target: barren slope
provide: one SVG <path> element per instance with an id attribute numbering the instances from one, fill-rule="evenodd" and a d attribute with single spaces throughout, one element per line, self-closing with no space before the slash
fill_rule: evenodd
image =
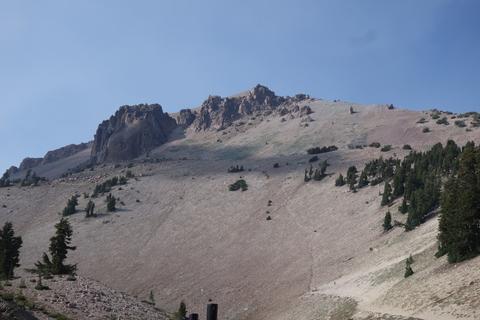
<path id="1" fill-rule="evenodd" d="M 477 259 L 455 267 L 433 257 L 436 233 L 436 219 L 407 234 L 398 228 L 384 235 L 381 226 L 386 209 L 381 208 L 379 195 L 384 186 L 367 187 L 354 195 L 344 188 L 334 188 L 335 177 L 353 164 L 359 166 L 376 156 L 404 156 L 403 144 L 407 143 L 416 149 L 424 149 L 450 138 L 461 144 L 469 140 L 479 141 L 480 128 L 468 132 L 463 128 L 440 125 L 431 120 L 426 124 L 416 123 L 422 116 L 430 120 L 429 114 L 404 110 L 388 110 L 386 106 L 353 106 L 357 113 L 349 114 L 349 102 L 308 101 L 314 113 L 310 115 L 313 121 L 258 115 L 219 132 L 177 132 L 170 142 L 152 151 L 149 158 L 162 160 L 136 164 L 131 170 L 139 177 L 112 192 L 124 203 L 118 212 L 87 220 L 81 212 L 71 217 L 75 232 L 74 241 L 78 248 L 70 258 L 79 265 L 79 274 L 96 279 L 111 287 L 144 297 L 153 289 L 159 306 L 173 310 L 183 298 L 191 310 L 201 312 L 209 299 L 219 303 L 222 319 L 342 319 L 359 311 L 358 319 L 388 319 L 387 314 L 432 319 L 454 319 L 460 315 L 467 319 L 474 319 L 480 281 L 471 285 L 454 280 L 457 272 L 480 278 Z M 92 192 L 96 181 L 125 172 L 125 168 L 106 166 L 77 175 L 78 179 L 56 181 L 37 187 L 0 189 L 0 222 L 12 221 L 24 239 L 21 263 L 29 268 L 46 249 L 56 220 L 68 197 L 75 193 Z M 307 147 L 337 145 L 338 151 L 319 155 L 320 160 L 327 159 L 331 165 L 326 172 L 333 174 L 320 182 L 303 182 L 303 171 L 308 165 Z M 403 280 L 404 259 L 411 253 L 418 254 L 418 272 L 412 277 Z M 350 149 L 347 145 L 364 145 L 375 141 L 393 146 L 392 151 L 385 153 L 376 148 Z M 248 191 L 229 192 L 228 186 L 241 176 L 248 182 Z M 248 171 L 241 173 L 227 173 L 227 168 L 235 164 L 243 165 Z M 105 213 L 104 197 L 96 199 L 98 211 Z M 395 209 L 391 209 L 395 219 L 404 219 Z M 422 133 L 424 126 L 430 127 L 431 133 Z M 82 209 L 87 201 L 82 197 L 79 204 Z M 273 164 L 279 162 L 280 168 L 274 169 Z"/>

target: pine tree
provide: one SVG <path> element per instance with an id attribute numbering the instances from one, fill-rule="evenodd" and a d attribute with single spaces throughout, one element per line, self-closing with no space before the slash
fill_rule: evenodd
<path id="1" fill-rule="evenodd" d="M 388 210 L 385 215 L 384 221 L 383 224 L 383 228 L 385 232 L 388 231 L 393 228 L 392 223 L 391 225 L 392 219 L 391 214 Z"/>
<path id="2" fill-rule="evenodd" d="M 68 265 L 64 264 L 69 250 L 75 250 L 77 247 L 70 246 L 73 233 L 71 226 L 67 219 L 63 218 L 55 225 L 56 231 L 55 235 L 50 240 L 49 251 L 52 257 L 51 261 L 46 253 L 43 254 L 42 261 L 38 261 L 35 265 L 39 274 L 70 274 L 76 271 L 76 265 Z"/>
<path id="3" fill-rule="evenodd" d="M 350 190 L 355 191 L 355 185 L 357 182 L 357 168 L 354 166 L 352 166 L 348 168 L 347 172 L 347 176 L 346 181 L 349 186 Z"/>
<path id="4" fill-rule="evenodd" d="M 181 302 L 178 311 L 175 313 L 174 318 L 176 320 L 184 320 L 186 319 L 187 311 L 186 305 L 182 300 Z"/>
<path id="5" fill-rule="evenodd" d="M 365 170 L 363 170 L 360 175 L 358 183 L 358 188 L 361 188 L 367 186 L 369 182 L 368 181 L 367 175 Z"/>
<path id="6" fill-rule="evenodd" d="M 155 305 L 156 303 L 155 304 L 155 299 L 153 291 L 150 291 L 149 298 L 149 303 L 152 303 L 150 304 Z"/>
<path id="7" fill-rule="evenodd" d="M 345 185 L 345 183 L 346 183 L 344 178 L 342 174 L 339 174 L 339 175 L 335 182 L 335 186 L 339 186 L 337 187 Z"/>
<path id="8" fill-rule="evenodd" d="M 403 214 L 407 213 L 408 211 L 408 207 L 407 202 L 405 198 L 405 196 L 402 201 L 402 203 L 400 207 L 399 208 L 399 212 Z"/>
<path id="9" fill-rule="evenodd" d="M 107 203 L 107 210 L 108 212 L 112 212 L 116 211 L 116 201 L 115 197 L 112 196 L 112 194 L 109 194 L 106 199 Z"/>
<path id="10" fill-rule="evenodd" d="M 87 205 L 85 209 L 86 213 L 86 217 L 90 217 L 94 216 L 95 203 L 91 200 L 87 203 Z"/>
<path id="11" fill-rule="evenodd" d="M 9 279 L 13 278 L 14 274 L 14 269 L 19 266 L 19 251 L 22 246 L 22 238 L 18 236 L 15 236 L 15 234 L 12 223 L 6 222 L 0 232 L 0 277 L 4 279 Z"/>
<path id="12" fill-rule="evenodd" d="M 412 268 L 411 267 L 411 262 L 410 264 L 407 258 L 406 262 L 404 278 L 410 277 L 410 276 L 414 274 L 414 272 Z"/>
<path id="13" fill-rule="evenodd" d="M 391 204 L 392 199 L 392 189 L 389 183 L 387 182 L 386 181 L 383 194 L 381 202 L 382 207 L 383 206 Z"/>

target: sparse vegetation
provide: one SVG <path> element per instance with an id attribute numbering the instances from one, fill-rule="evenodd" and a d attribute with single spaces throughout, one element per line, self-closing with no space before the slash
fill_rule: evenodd
<path id="1" fill-rule="evenodd" d="M 228 173 L 235 173 L 242 172 L 244 171 L 244 167 L 243 166 L 235 165 L 236 166 L 232 166 L 229 168 L 227 170 Z"/>
<path id="2" fill-rule="evenodd" d="M 324 178 L 326 177 L 326 170 L 329 165 L 326 159 L 320 163 L 319 164 L 319 168 L 312 169 L 314 168 L 311 164 L 309 169 L 305 169 L 304 176 L 304 181 L 307 182 L 311 180 L 320 181 Z"/>
<path id="3" fill-rule="evenodd" d="M 446 117 L 442 117 L 442 118 L 437 120 L 436 123 L 438 124 L 449 125 L 449 123 Z"/>
<path id="4" fill-rule="evenodd" d="M 320 154 L 324 153 L 331 152 L 338 150 L 338 149 L 339 148 L 334 145 L 326 147 L 314 147 L 307 150 L 307 153 L 310 154 Z"/>
<path id="5" fill-rule="evenodd" d="M 124 176 L 120 176 L 122 177 L 114 177 L 110 179 L 107 180 L 101 184 L 96 185 L 94 189 L 94 191 L 92 195 L 93 199 L 99 195 L 104 194 L 111 191 L 111 190 L 114 186 L 127 184 L 128 180 L 128 178 Z"/>
<path id="6" fill-rule="evenodd" d="M 63 210 L 62 212 L 62 216 L 68 216 L 73 214 L 76 213 L 76 207 L 78 204 L 78 195 L 74 195 L 67 201 L 67 205 L 66 206 Z"/>

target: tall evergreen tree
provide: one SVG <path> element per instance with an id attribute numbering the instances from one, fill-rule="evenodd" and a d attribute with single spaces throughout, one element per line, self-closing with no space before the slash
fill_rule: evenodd
<path id="1" fill-rule="evenodd" d="M 346 181 L 349 186 L 350 190 L 355 190 L 355 185 L 357 182 L 357 168 L 354 166 L 352 166 L 348 168 L 347 172 L 347 176 Z"/>
<path id="2" fill-rule="evenodd" d="M 392 198 L 392 189 L 389 183 L 387 181 L 385 184 L 384 191 L 382 196 L 381 205 L 383 206 L 391 204 Z"/>
<path id="3" fill-rule="evenodd" d="M 335 186 L 341 186 L 345 185 L 345 180 L 342 174 L 339 174 L 339 175 L 335 182 Z"/>
<path id="4" fill-rule="evenodd" d="M 116 211 L 116 200 L 114 196 L 111 195 L 113 194 L 109 194 L 106 199 L 107 203 L 107 210 L 108 212 L 112 212 Z"/>
<path id="5" fill-rule="evenodd" d="M 6 222 L 3 227 L 0 231 L 0 277 L 4 279 L 9 279 L 13 278 L 14 274 L 14 269 L 19 266 L 19 251 L 22 245 L 22 238 L 19 236 L 15 236 L 15 234 L 12 223 Z"/>
<path id="6" fill-rule="evenodd" d="M 56 231 L 55 235 L 50 240 L 49 251 L 52 257 L 51 261 L 46 253 L 43 254 L 42 261 L 38 261 L 35 265 L 37 267 L 37 271 L 41 274 L 70 274 L 76 271 L 76 265 L 70 265 L 64 264 L 69 250 L 76 250 L 76 247 L 70 245 L 72 239 L 73 231 L 68 220 L 63 218 L 55 225 Z"/>
<path id="7" fill-rule="evenodd" d="M 388 231 L 393 228 L 392 223 L 391 224 L 392 220 L 391 214 L 388 210 L 385 215 L 384 221 L 383 223 L 383 227 L 384 231 Z"/>
<path id="8" fill-rule="evenodd" d="M 368 183 L 367 173 L 363 170 L 360 175 L 358 183 L 358 188 L 362 188 L 368 185 L 369 181 Z"/>

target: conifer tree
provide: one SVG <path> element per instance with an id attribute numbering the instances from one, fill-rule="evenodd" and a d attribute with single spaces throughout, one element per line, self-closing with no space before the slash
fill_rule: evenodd
<path id="1" fill-rule="evenodd" d="M 342 174 L 339 174 L 339 175 L 335 182 L 335 186 L 342 186 L 346 184 L 344 183 L 346 183 L 344 178 Z"/>
<path id="2" fill-rule="evenodd" d="M 391 225 L 392 219 L 391 214 L 388 210 L 385 215 L 384 221 L 383 223 L 383 227 L 384 231 L 388 231 L 393 228 L 392 223 Z"/>
<path id="3" fill-rule="evenodd" d="M 355 185 L 357 182 L 357 168 L 354 166 L 352 166 L 348 168 L 347 172 L 347 176 L 346 181 L 349 186 L 350 190 L 355 190 Z"/>
<path id="4" fill-rule="evenodd" d="M 363 170 L 360 175 L 358 183 L 358 188 L 360 188 L 364 187 L 368 185 L 368 180 L 367 175 L 365 171 L 366 170 Z"/>
<path id="5" fill-rule="evenodd" d="M 407 202 L 405 198 L 405 196 L 402 201 L 402 203 L 400 207 L 399 208 L 399 212 L 403 214 L 407 213 L 408 211 L 408 207 Z"/>
<path id="6" fill-rule="evenodd" d="M 187 310 L 186 305 L 182 300 L 181 302 L 178 311 L 175 313 L 174 318 L 176 320 L 185 320 L 187 315 Z"/>
<path id="7" fill-rule="evenodd" d="M 107 210 L 108 212 L 112 212 L 116 211 L 116 201 L 115 197 L 112 196 L 112 194 L 109 194 L 106 199 L 107 203 Z"/>
<path id="8" fill-rule="evenodd" d="M 86 213 L 86 217 L 90 217 L 94 216 L 95 203 L 91 200 L 87 203 L 87 205 L 85 209 Z"/>
<path id="9" fill-rule="evenodd" d="M 38 261 L 35 265 L 39 274 L 70 274 L 76 271 L 76 265 L 68 265 L 64 264 L 69 250 L 74 250 L 77 248 L 70 245 L 72 239 L 73 231 L 68 220 L 63 218 L 55 225 L 56 231 L 55 235 L 50 240 L 49 251 L 52 257 L 51 261 L 46 253 L 43 254 L 42 261 Z"/>
<path id="10" fill-rule="evenodd" d="M 18 236 L 15 236 L 15 234 L 12 223 L 6 222 L 3 227 L 0 231 L 0 277 L 3 279 L 9 279 L 13 278 L 14 274 L 14 269 L 19 266 L 19 251 L 22 245 L 22 238 Z"/>
<path id="11" fill-rule="evenodd" d="M 406 278 L 414 274 L 414 272 L 412 268 L 411 267 L 411 262 L 410 264 L 407 258 L 406 262 L 404 278 Z"/>
<path id="12" fill-rule="evenodd" d="M 388 205 L 391 203 L 392 199 L 391 200 L 392 194 L 392 189 L 389 183 L 387 181 L 385 184 L 384 191 L 382 197 L 381 205 L 383 206 Z"/>

